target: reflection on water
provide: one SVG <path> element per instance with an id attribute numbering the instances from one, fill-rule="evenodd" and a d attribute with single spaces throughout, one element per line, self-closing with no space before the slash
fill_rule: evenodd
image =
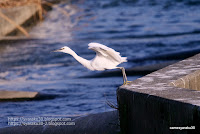
<path id="1" fill-rule="evenodd" d="M 0 108 L 1 126 L 6 126 L 6 122 L 7 116 L 62 115 L 70 115 L 101 112 L 112 110 L 105 102 L 107 99 L 116 103 L 116 89 L 122 82 L 122 77 L 94 78 L 77 78 L 91 75 L 99 72 L 92 72 L 84 68 L 69 55 L 62 53 L 52 53 L 51 51 L 66 45 L 70 47 L 81 56 L 87 59 L 92 59 L 96 54 L 87 48 L 88 42 L 97 42 L 102 43 L 120 52 L 122 56 L 126 56 L 130 59 L 177 51 L 199 48 L 200 36 L 200 10 L 198 1 L 186 0 L 179 1 L 165 0 L 104 0 L 100 1 L 88 0 L 86 1 L 73 1 L 71 5 L 67 4 L 63 1 L 58 6 L 66 9 L 70 15 L 70 18 L 61 13 L 59 9 L 55 7 L 48 14 L 44 22 L 39 24 L 31 31 L 31 35 L 38 40 L 21 41 L 6 43 L 1 43 L 0 48 L 0 89 L 12 90 L 35 91 L 59 95 L 55 99 L 38 101 L 12 102 L 1 103 Z M 123 63 L 122 66 L 129 67 L 160 62 L 162 61 L 150 61 L 148 62 L 133 62 Z M 129 77 L 129 80 L 134 80 L 140 76 Z"/>

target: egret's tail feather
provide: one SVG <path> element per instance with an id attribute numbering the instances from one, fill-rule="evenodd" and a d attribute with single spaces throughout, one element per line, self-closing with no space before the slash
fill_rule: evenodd
<path id="1" fill-rule="evenodd" d="M 122 57 L 122 62 L 127 62 L 127 57 Z"/>

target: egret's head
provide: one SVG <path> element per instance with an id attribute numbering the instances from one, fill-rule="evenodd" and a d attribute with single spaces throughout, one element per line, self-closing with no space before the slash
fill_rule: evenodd
<path id="1" fill-rule="evenodd" d="M 69 53 L 69 55 L 72 51 L 69 47 L 65 46 L 59 49 L 54 51 L 54 52 L 58 52 Z"/>

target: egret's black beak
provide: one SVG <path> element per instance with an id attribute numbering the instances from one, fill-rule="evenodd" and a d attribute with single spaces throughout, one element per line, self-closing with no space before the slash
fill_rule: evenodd
<path id="1" fill-rule="evenodd" d="M 63 49 L 62 48 L 57 50 L 51 51 L 54 52 L 59 52 Z"/>
<path id="2" fill-rule="evenodd" d="M 51 51 L 54 52 L 59 52 L 59 48 L 58 50 Z"/>

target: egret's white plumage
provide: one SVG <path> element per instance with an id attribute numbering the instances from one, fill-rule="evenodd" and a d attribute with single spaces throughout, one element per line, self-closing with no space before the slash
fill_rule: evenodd
<path id="1" fill-rule="evenodd" d="M 122 70 L 124 82 L 124 84 L 127 84 L 127 78 L 125 73 L 125 69 L 122 67 L 116 67 L 120 64 L 124 62 L 127 62 L 127 57 L 121 57 L 119 52 L 117 52 L 113 49 L 101 44 L 97 43 L 89 43 L 88 45 L 89 47 L 87 48 L 96 52 L 96 56 L 91 60 L 87 60 L 77 55 L 73 50 L 66 46 L 65 46 L 60 49 L 55 51 L 56 52 L 60 52 L 67 53 L 71 55 L 79 62 L 85 67 L 92 71 L 95 70 L 102 71 L 108 69 L 114 69 L 118 68 Z"/>

